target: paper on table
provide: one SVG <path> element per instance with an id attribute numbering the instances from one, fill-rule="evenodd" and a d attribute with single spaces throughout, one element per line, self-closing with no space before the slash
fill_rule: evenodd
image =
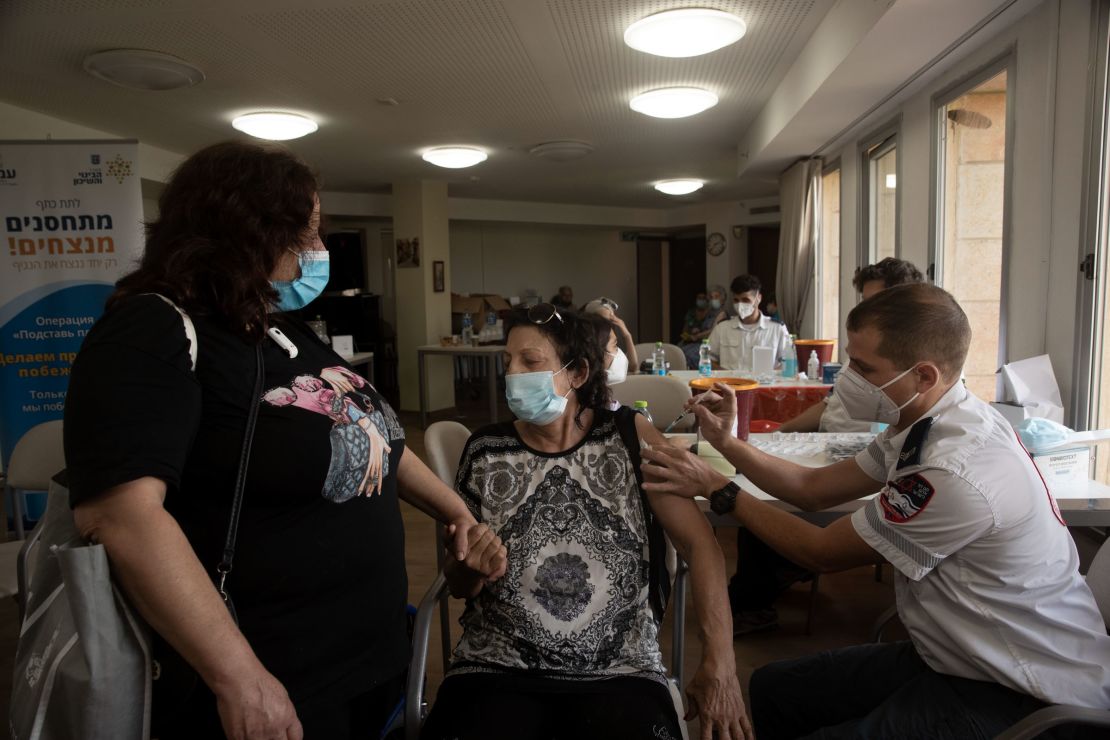
<path id="1" fill-rule="evenodd" d="M 1003 365 L 1000 369 L 1003 381 L 1003 394 L 1002 401 L 1025 407 L 1027 416 L 1048 418 L 1059 423 L 1063 423 L 1063 410 L 1062 399 L 1049 356 L 1041 355 Z"/>
<path id="2" fill-rule="evenodd" d="M 773 374 L 775 352 L 774 348 L 758 346 L 752 347 L 752 371 L 756 378 Z"/>

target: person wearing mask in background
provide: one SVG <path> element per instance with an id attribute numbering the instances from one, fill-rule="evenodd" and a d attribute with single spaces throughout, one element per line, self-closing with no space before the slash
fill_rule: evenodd
<path id="1" fill-rule="evenodd" d="M 699 350 L 702 340 L 708 337 L 716 323 L 717 311 L 712 309 L 706 292 L 700 292 L 696 294 L 695 305 L 688 310 L 684 318 L 683 328 L 680 337 L 682 343 L 681 347 L 686 357 L 688 369 L 697 369 L 699 357 Z M 720 302 L 718 298 L 718 310 Z"/>
<path id="2" fill-rule="evenodd" d="M 896 570 L 895 601 L 908 641 L 864 644 L 763 666 L 752 675 L 749 688 L 755 730 L 760 738 L 993 738 L 1031 713 L 1056 702 L 1110 711 L 1110 638 L 1089 584 L 1080 572 L 1077 549 L 1054 499 L 1011 425 L 990 405 L 972 395 L 960 381 L 972 334 L 968 318 L 952 295 L 935 286 L 917 283 L 892 287 L 855 306 L 847 318 L 849 364 L 838 375 L 835 386 L 854 419 L 891 425 L 854 458 L 816 469 L 771 456 L 732 435 L 737 397 L 724 383 L 693 409 L 705 438 L 758 488 L 805 511 L 820 511 L 880 491 L 854 512 L 822 528 L 753 496 L 688 452 L 665 446 L 643 451 L 645 476 L 667 481 L 645 484 L 645 490 L 706 497 L 715 513 L 732 517 L 786 557 L 825 574 L 885 562 Z"/>
<path id="3" fill-rule="evenodd" d="M 592 315 L 584 314 L 589 322 L 594 328 L 599 346 L 603 347 L 605 354 L 604 364 L 607 384 L 610 388 L 625 381 L 629 370 L 629 360 L 623 351 L 619 348 L 617 340 L 617 329 L 612 322 L 596 314 Z M 610 411 L 615 411 L 623 405 L 612 396 L 608 406 Z"/>
<path id="4" fill-rule="evenodd" d="M 772 320 L 780 323 L 784 323 L 780 314 L 776 298 L 774 294 L 769 294 L 766 299 L 763 310 L 765 314 L 769 316 Z"/>
<path id="5" fill-rule="evenodd" d="M 757 346 L 773 348 L 775 352 L 774 365 L 781 363 L 789 335 L 785 325 L 774 321 L 761 313 L 758 307 L 762 299 L 760 279 L 753 275 L 740 275 L 732 281 L 731 290 L 737 318 L 723 321 L 714 328 L 710 335 L 710 353 L 714 363 L 714 368 L 731 370 L 752 369 L 752 348 Z"/>
<path id="6" fill-rule="evenodd" d="M 779 432 L 870 432 L 871 424 L 852 420 L 836 396 L 834 391 L 828 397 L 782 425 Z M 863 300 L 867 300 L 882 290 L 898 285 L 925 282 L 924 276 L 912 263 L 905 260 L 889 257 L 877 263 L 857 269 L 853 279 L 853 284 Z"/>
<path id="7" fill-rule="evenodd" d="M 612 323 L 617 343 L 625 355 L 631 372 L 638 372 L 639 360 L 636 352 L 634 340 L 626 324 L 616 313 L 620 306 L 610 298 L 600 297 L 586 303 L 582 308 L 582 312 L 591 315 L 596 315 Z"/>
<path id="8" fill-rule="evenodd" d="M 562 310 L 573 310 L 574 301 L 572 287 L 565 285 L 559 287 L 556 295 L 551 300 L 551 304 Z"/>
<path id="9" fill-rule="evenodd" d="M 739 528 L 737 534 L 737 569 L 730 581 L 729 592 L 733 613 L 734 635 L 739 636 L 778 627 L 778 615 L 774 603 L 781 592 L 796 582 L 813 576 L 812 572 L 778 554 L 746 528 Z M 812 432 L 849 433 L 870 432 L 872 423 L 852 419 L 834 391 L 830 390 L 828 397 L 779 427 L 780 432 Z M 912 263 L 894 258 L 887 258 L 877 263 L 857 270 L 852 282 L 865 301 L 882 290 L 898 285 L 925 282 L 922 274 Z"/>

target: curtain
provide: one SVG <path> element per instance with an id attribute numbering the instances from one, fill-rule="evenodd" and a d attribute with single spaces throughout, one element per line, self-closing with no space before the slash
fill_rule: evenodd
<path id="1" fill-rule="evenodd" d="M 808 307 L 813 303 L 815 286 L 817 238 L 819 233 L 821 176 L 822 164 L 821 159 L 808 159 L 794 164 L 782 176 L 780 182 L 780 200 L 781 222 L 776 287 L 776 297 L 781 316 L 791 333 L 799 333 Z"/>

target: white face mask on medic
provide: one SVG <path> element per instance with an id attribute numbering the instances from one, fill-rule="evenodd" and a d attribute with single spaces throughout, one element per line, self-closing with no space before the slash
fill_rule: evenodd
<path id="1" fill-rule="evenodd" d="M 851 367 L 844 367 L 837 375 L 834 384 L 836 395 L 844 406 L 847 413 L 853 420 L 876 422 L 892 425 L 898 423 L 902 410 L 920 396 L 920 392 L 915 392 L 905 403 L 898 405 L 883 391 L 916 369 L 916 364 L 881 386 L 877 386 L 867 380 Z"/>

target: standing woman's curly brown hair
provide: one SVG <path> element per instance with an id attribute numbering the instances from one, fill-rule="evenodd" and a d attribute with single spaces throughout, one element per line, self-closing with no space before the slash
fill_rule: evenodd
<path id="1" fill-rule="evenodd" d="M 146 225 L 145 249 L 138 268 L 121 279 L 108 302 L 109 309 L 123 297 L 150 292 L 161 293 L 192 315 L 212 317 L 243 338 L 256 340 L 264 336 L 269 308 L 278 300 L 269 280 L 282 256 L 315 237 L 311 224 L 319 183 L 313 171 L 293 153 L 278 146 L 232 141 L 212 145 L 193 154 L 176 169 L 159 198 L 159 217 Z"/>

